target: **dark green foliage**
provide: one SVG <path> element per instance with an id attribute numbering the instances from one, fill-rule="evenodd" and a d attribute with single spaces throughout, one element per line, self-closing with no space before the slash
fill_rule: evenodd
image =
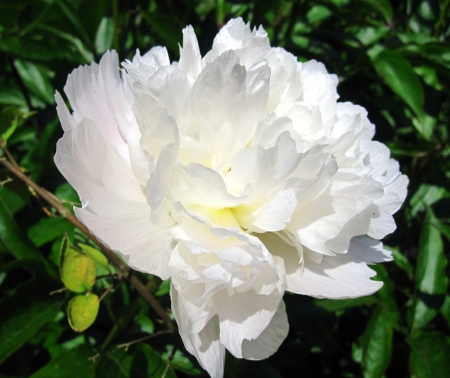
<path id="1" fill-rule="evenodd" d="M 377 278 L 386 284 L 377 294 L 363 298 L 333 301 L 286 294 L 285 299 L 291 328 L 288 337 L 275 355 L 262 363 L 227 359 L 226 376 L 231 377 L 446 377 L 450 374 L 450 295 L 448 289 L 450 226 L 450 95 L 450 2 L 446 0 L 317 0 L 303 1 L 273 0 L 243 1 L 207 0 L 98 0 L 0 0 L 0 134 L 17 162 L 31 178 L 62 201 L 69 212 L 80 203 L 76 193 L 55 168 L 53 158 L 56 142 L 62 135 L 55 109 L 54 91 L 62 92 L 68 74 L 79 65 L 97 61 L 107 49 L 117 49 L 122 60 L 131 58 L 138 47 L 142 54 L 154 45 L 166 45 L 172 60 L 178 60 L 178 44 L 182 42 L 181 29 L 190 23 L 197 33 L 202 53 L 208 52 L 217 31 L 228 19 L 240 16 L 253 25 L 264 25 L 274 46 L 282 46 L 303 61 L 314 59 L 324 62 L 329 72 L 338 74 L 340 101 L 350 101 L 365 107 L 377 129 L 376 139 L 388 145 L 410 180 L 408 198 L 396 217 L 398 230 L 383 241 L 394 254 L 395 262 L 375 266 Z M 45 203 L 1 166 L 0 179 L 0 377 L 83 377 L 161 377 L 166 370 L 166 377 L 207 376 L 184 348 L 179 337 L 166 333 L 156 314 L 125 280 L 119 280 L 112 266 L 107 267 L 87 237 Z M 96 261 L 96 281 L 88 290 L 98 297 L 110 290 L 102 300 L 95 323 L 80 335 L 72 330 L 67 321 L 67 306 L 75 294 L 60 290 L 64 285 L 59 277 L 59 253 L 65 234 L 78 251 L 83 250 Z M 169 284 L 141 274 L 140 278 L 155 295 L 164 308 L 170 307 Z M 127 346 L 117 346 L 152 335 L 149 339 Z"/>

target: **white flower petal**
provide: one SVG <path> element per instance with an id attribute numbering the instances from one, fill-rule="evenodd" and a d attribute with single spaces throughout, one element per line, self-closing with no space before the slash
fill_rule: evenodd
<path id="1" fill-rule="evenodd" d="M 62 139 L 58 142 L 55 162 L 58 168 L 68 181 L 77 191 L 82 201 L 83 208 L 75 208 L 76 216 L 106 245 L 115 251 L 127 256 L 128 262 L 135 269 L 149 273 L 156 274 L 164 279 L 169 278 L 168 262 L 173 245 L 173 239 L 168 232 L 175 224 L 171 218 L 166 218 L 158 225 L 151 224 L 150 213 L 144 193 L 139 182 L 134 175 L 129 165 L 111 144 L 104 137 L 92 121 L 86 119 L 73 130 L 66 132 Z"/>
<path id="2" fill-rule="evenodd" d="M 117 53 L 113 51 L 108 51 L 102 58 L 99 64 L 93 63 L 89 66 L 83 66 L 73 71 L 69 76 L 64 90 L 69 100 L 74 111 L 73 115 L 79 124 L 84 117 L 91 119 L 100 130 L 105 137 L 117 150 L 122 156 L 128 159 L 128 150 L 124 139 L 123 134 L 130 126 L 134 122 L 134 117 L 131 106 L 131 101 L 124 88 L 124 84 L 119 75 L 119 65 Z"/>
<path id="3" fill-rule="evenodd" d="M 180 59 L 178 64 L 178 68 L 182 69 L 186 74 L 194 80 L 198 77 L 202 69 L 202 64 L 200 51 L 196 35 L 192 26 L 187 26 L 183 31 L 183 48 L 180 48 Z"/>
<path id="4" fill-rule="evenodd" d="M 151 214 L 151 218 L 154 223 L 158 223 L 162 215 L 168 213 L 168 202 L 169 184 L 171 171 L 176 164 L 178 159 L 179 149 L 179 135 L 177 126 L 174 120 L 167 112 L 163 111 L 160 115 L 162 120 L 161 123 L 165 125 L 172 133 L 172 139 L 167 144 L 163 146 L 159 155 L 155 168 L 155 170 L 150 176 L 147 187 L 147 200 L 152 210 Z"/>
<path id="5" fill-rule="evenodd" d="M 220 341 L 235 357 L 242 358 L 242 343 L 244 339 L 252 340 L 258 337 L 269 324 L 275 313 L 282 297 L 283 292 L 277 290 L 266 296 L 258 294 L 251 290 L 243 293 L 236 294 L 232 296 L 223 291 L 215 295 L 214 300 L 214 308 L 219 316 L 220 328 Z"/>
<path id="6" fill-rule="evenodd" d="M 376 273 L 366 265 L 368 264 L 391 260 L 390 253 L 384 250 L 381 243 L 368 237 L 364 236 L 353 238 L 348 253 L 334 256 L 324 256 L 320 264 L 305 258 L 303 267 L 299 264 L 297 251 L 274 234 L 261 234 L 261 239 L 272 253 L 283 258 L 286 269 L 286 290 L 299 294 L 322 298 L 340 299 L 353 298 L 372 294 L 381 288 L 382 282 L 370 280 Z"/>
<path id="7" fill-rule="evenodd" d="M 186 349 L 196 357 L 202 367 L 209 373 L 212 378 L 222 378 L 225 359 L 225 348 L 221 343 L 219 339 L 219 326 L 217 317 L 213 317 L 200 332 L 194 333 L 189 332 L 186 323 L 187 319 L 185 310 L 180 303 L 178 291 L 171 285 L 171 296 L 173 313 L 179 326 L 179 331 Z"/>
<path id="8" fill-rule="evenodd" d="M 277 310 L 270 323 L 262 333 L 256 339 L 252 340 L 244 339 L 242 345 L 242 357 L 251 360 L 261 360 L 269 357 L 277 351 L 279 347 L 286 337 L 289 330 L 289 326 L 284 301 L 281 301 Z"/>
<path id="9" fill-rule="evenodd" d="M 187 100 L 186 120 L 184 128 L 185 137 L 182 141 L 182 149 L 188 148 L 191 153 L 189 162 L 199 163 L 212 168 L 224 162 L 230 161 L 233 154 L 246 146 L 251 138 L 258 121 L 264 118 L 266 113 L 269 90 L 270 70 L 265 61 L 247 70 L 244 66 L 240 65 L 237 55 L 232 51 L 228 51 L 218 57 L 204 68 L 194 84 Z M 194 151 L 197 144 L 202 151 Z"/>

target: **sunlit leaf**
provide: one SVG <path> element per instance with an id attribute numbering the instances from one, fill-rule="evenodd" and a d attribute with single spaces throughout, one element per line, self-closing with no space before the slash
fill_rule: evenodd
<path id="1" fill-rule="evenodd" d="M 95 43 L 96 52 L 99 54 L 103 54 L 104 52 L 112 47 L 113 40 L 114 34 L 114 23 L 112 19 L 108 17 L 103 17 L 100 24 L 96 34 Z"/>
<path id="2" fill-rule="evenodd" d="M 412 68 L 408 61 L 403 58 L 399 55 L 392 51 L 387 50 L 383 50 L 373 58 L 373 63 L 376 70 L 383 79 L 386 84 L 401 98 L 411 107 L 417 116 L 420 122 L 424 121 L 425 115 L 423 107 L 424 101 L 423 91 L 417 75 Z M 424 138 L 429 139 L 433 130 L 423 128 L 418 130 Z"/>
<path id="3" fill-rule="evenodd" d="M 95 262 L 104 268 L 108 270 L 109 269 L 109 265 L 108 261 L 106 257 L 103 253 L 96 249 L 86 244 L 80 243 L 78 245 L 84 253 L 91 257 Z"/>
<path id="4" fill-rule="evenodd" d="M 37 223 L 30 227 L 28 231 L 28 235 L 31 241 L 38 247 L 39 247 L 64 235 L 64 233 L 73 232 L 74 226 L 67 220 L 63 217 L 58 217 L 56 218 L 43 218 Z"/>
<path id="5" fill-rule="evenodd" d="M 435 222 L 436 220 L 430 208 L 427 212 L 427 216 L 423 225 L 420 237 L 419 252 L 416 271 L 416 297 L 414 309 L 413 324 L 413 329 L 417 329 L 425 325 L 434 318 L 444 301 L 447 285 L 447 280 L 445 272 L 445 268 L 447 262 L 443 252 L 443 242 L 439 230 L 434 227 L 431 223 Z"/>
<path id="6" fill-rule="evenodd" d="M 363 356 L 362 363 L 365 377 L 381 377 L 388 366 L 391 358 L 394 327 L 398 319 L 398 311 L 379 306 L 373 311 L 365 332 L 362 337 Z"/>
<path id="7" fill-rule="evenodd" d="M 435 203 L 444 198 L 450 197 L 450 193 L 445 187 L 427 184 L 423 183 L 416 192 L 411 199 L 410 203 L 411 207 L 411 213 L 413 217 L 417 215 L 418 212 L 426 210 L 427 206 L 431 206 Z"/>
<path id="8" fill-rule="evenodd" d="M 48 104 L 54 104 L 54 89 L 50 81 L 50 77 L 54 74 L 45 67 L 31 62 L 25 61 L 16 60 L 15 65 L 24 83 L 34 95 L 35 95 L 42 101 Z"/>

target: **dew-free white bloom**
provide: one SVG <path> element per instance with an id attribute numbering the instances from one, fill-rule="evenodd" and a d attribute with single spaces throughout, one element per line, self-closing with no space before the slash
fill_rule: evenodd
<path id="1" fill-rule="evenodd" d="M 185 345 L 212 377 L 222 377 L 225 348 L 238 358 L 263 359 L 274 353 L 287 335 L 288 327 L 283 295 L 287 291 L 322 298 L 350 298 L 371 294 L 380 288 L 383 283 L 369 279 L 375 274 L 366 264 L 391 260 L 391 256 L 378 240 L 395 230 L 393 215 L 405 200 L 407 181 L 385 145 L 372 140 L 374 129 L 364 108 L 350 103 L 337 103 L 337 77 L 327 73 L 323 64 L 313 61 L 302 63 L 282 48 L 272 48 L 263 27 L 253 30 L 240 19 L 234 19 L 222 28 L 215 39 L 212 49 L 202 58 L 192 26 L 184 29 L 180 61 L 171 63 L 165 47 L 155 47 L 141 57 L 139 50 L 132 61 L 123 62 L 121 75 L 117 54 L 108 51 L 98 64 L 78 68 L 69 76 L 65 91 L 74 112 L 70 114 L 60 94 L 56 94 L 59 115 L 65 134 L 58 143 L 55 161 L 59 169 L 80 195 L 83 207 L 75 209 L 77 217 L 106 245 L 123 256 L 129 266 L 137 270 L 172 279 L 171 294 L 173 311 Z"/>

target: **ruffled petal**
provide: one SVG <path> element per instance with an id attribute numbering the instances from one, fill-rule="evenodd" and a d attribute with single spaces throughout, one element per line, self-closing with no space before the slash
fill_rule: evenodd
<path id="1" fill-rule="evenodd" d="M 289 330 L 289 326 L 284 301 L 281 301 L 277 310 L 270 323 L 262 333 L 255 340 L 249 340 L 245 339 L 242 344 L 242 354 L 243 358 L 251 360 L 261 360 L 269 357 L 277 351 L 279 347 L 286 337 Z"/>
<path id="2" fill-rule="evenodd" d="M 58 168 L 64 176 L 77 191 L 82 201 L 83 208 L 75 208 L 76 215 L 102 242 L 113 250 L 123 254 L 129 265 L 138 270 L 157 275 L 164 279 L 170 277 L 168 262 L 173 245 L 173 239 L 168 231 L 176 224 L 171 218 L 164 218 L 159 225 L 154 225 L 150 220 L 150 209 L 147 205 L 145 195 L 139 182 L 134 175 L 128 163 L 106 139 L 91 120 L 85 119 L 82 123 L 72 130 L 65 133 L 63 138 L 58 141 L 55 162 Z"/>
<path id="3" fill-rule="evenodd" d="M 348 253 L 334 256 L 323 256 L 321 263 L 315 263 L 308 258 L 304 259 L 304 267 L 299 262 L 298 251 L 274 234 L 264 234 L 260 237 L 271 253 L 282 258 L 286 268 L 286 290 L 299 294 L 322 298 L 340 299 L 353 298 L 372 294 L 381 288 L 384 283 L 369 279 L 377 274 L 366 265 L 368 264 L 392 260 L 391 254 L 383 248 L 381 243 L 366 236 L 360 236 L 352 239 Z"/>
<path id="4" fill-rule="evenodd" d="M 179 326 L 179 331 L 186 349 L 196 357 L 202 367 L 210 374 L 211 378 L 222 378 L 223 374 L 225 358 L 225 347 L 220 343 L 219 334 L 219 326 L 217 316 L 212 318 L 203 328 L 202 330 L 196 333 L 189 332 L 187 324 L 188 319 L 185 308 L 181 305 L 178 292 L 172 284 L 170 295 L 171 293 L 172 308 L 174 316 Z"/>
<path id="5" fill-rule="evenodd" d="M 194 80 L 198 77 L 202 69 L 202 63 L 200 51 L 196 35 L 192 26 L 187 26 L 183 31 L 183 48 L 180 48 L 180 59 L 178 64 L 178 68 L 182 69 L 188 76 Z"/>
<path id="6" fill-rule="evenodd" d="M 183 164 L 198 163 L 214 168 L 222 163 L 230 161 L 233 154 L 245 147 L 251 139 L 258 121 L 262 120 L 266 115 L 269 89 L 270 70 L 266 62 L 262 62 L 248 69 L 239 64 L 239 59 L 234 51 L 227 51 L 205 67 L 193 85 L 186 103 L 181 156 Z"/>
<path id="7" fill-rule="evenodd" d="M 74 111 L 73 116 L 79 123 L 85 117 L 91 119 L 99 129 L 111 145 L 126 159 L 128 159 L 128 149 L 123 134 L 132 126 L 135 121 L 132 109 L 132 99 L 125 87 L 119 73 L 119 63 L 116 51 L 109 51 L 103 55 L 99 64 L 93 63 L 89 66 L 83 66 L 73 71 L 69 76 L 64 90 Z M 67 124 L 65 115 L 63 122 Z"/>

